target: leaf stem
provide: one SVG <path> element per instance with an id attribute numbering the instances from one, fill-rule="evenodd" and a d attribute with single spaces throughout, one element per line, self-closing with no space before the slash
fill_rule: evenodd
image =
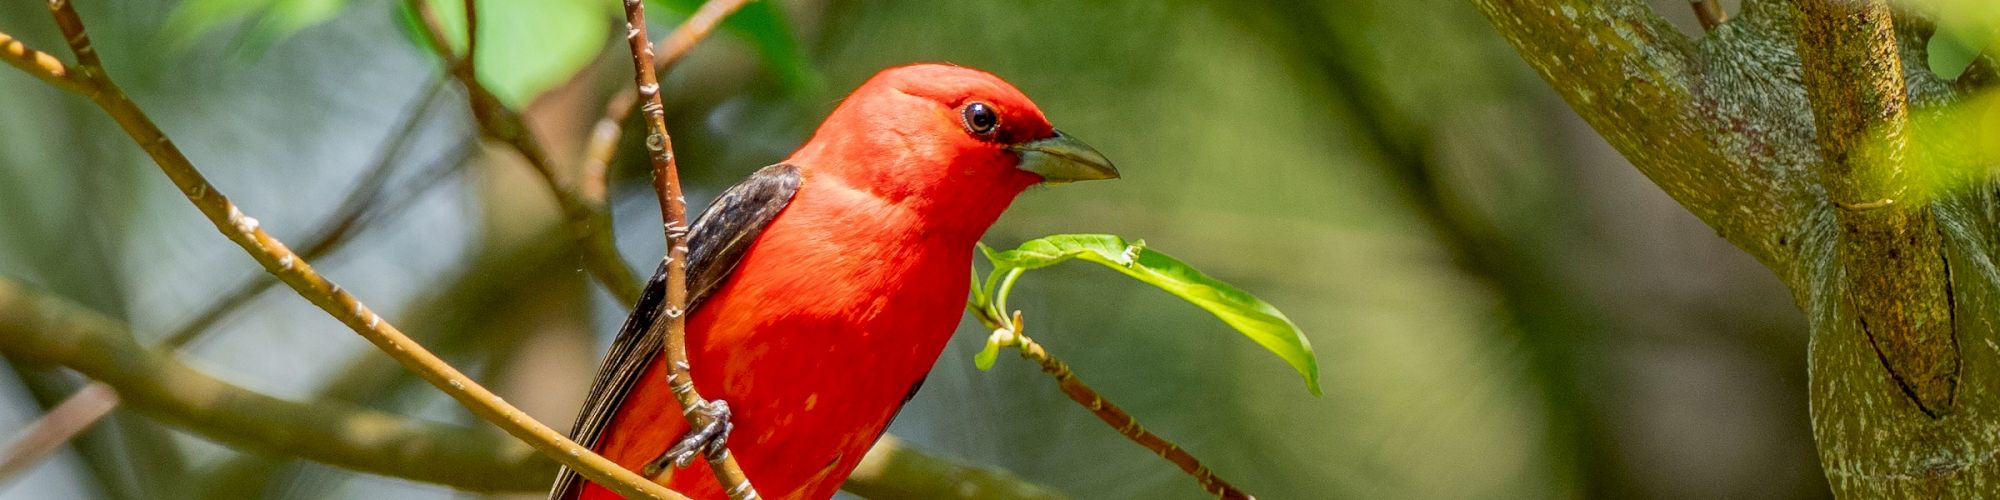
<path id="1" fill-rule="evenodd" d="M 1055 379 L 1060 390 L 1073 401 L 1091 412 L 1122 435 L 1171 463 L 1196 480 L 1205 491 L 1221 499 L 1249 499 L 1253 497 L 1221 478 L 1191 454 L 1176 444 L 1148 431 L 1131 415 L 1121 408 L 1105 399 L 1100 393 L 1078 379 L 1067 364 L 1049 353 L 1045 348 L 1025 334 L 1022 314 L 1017 310 L 1011 318 L 1012 343 L 1018 350 L 1022 358 L 1037 363 L 1042 371 Z"/>

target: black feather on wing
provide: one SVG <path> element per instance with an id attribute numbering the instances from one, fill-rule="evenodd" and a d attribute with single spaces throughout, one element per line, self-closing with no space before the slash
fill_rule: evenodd
<path id="1" fill-rule="evenodd" d="M 773 219 L 787 206 L 801 185 L 797 167 L 784 163 L 762 168 L 724 192 L 697 219 L 690 228 L 687 272 L 689 293 L 688 310 L 693 311 L 729 277 L 746 251 Z M 647 284 L 639 300 L 616 336 L 570 433 L 570 438 L 583 446 L 594 449 L 607 426 L 635 382 L 663 348 L 665 332 L 656 320 L 664 313 L 666 261 L 662 262 Z M 566 467 L 562 469 L 549 498 L 559 500 L 574 498 L 581 490 L 583 478 Z"/>

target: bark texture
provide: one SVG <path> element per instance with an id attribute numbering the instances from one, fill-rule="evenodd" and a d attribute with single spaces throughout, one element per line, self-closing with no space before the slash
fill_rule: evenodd
<path id="1" fill-rule="evenodd" d="M 2000 445 L 2000 344 L 1995 327 L 2000 276 L 1994 265 L 1996 198 L 1991 178 L 1974 179 L 1975 189 L 1930 193 L 1905 162 L 1910 115 L 1967 96 L 1994 79 L 1988 65 L 1951 83 L 1927 71 L 1922 50 L 1932 28 L 1920 12 L 1897 11 L 1882 0 L 1745 0 L 1742 11 L 1696 40 L 1674 29 L 1641 0 L 1474 0 L 1501 33 L 1589 124 L 1655 183 L 1729 241 L 1756 257 L 1791 287 L 1795 303 L 1809 316 L 1812 423 L 1826 475 L 1835 493 L 1844 497 L 1976 496 L 2000 487 L 2000 467 L 1992 460 Z"/>

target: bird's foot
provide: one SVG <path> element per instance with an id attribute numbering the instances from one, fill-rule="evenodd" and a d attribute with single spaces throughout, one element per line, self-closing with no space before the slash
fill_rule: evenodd
<path id="1" fill-rule="evenodd" d="M 733 426 L 730 409 L 726 401 L 712 400 L 701 404 L 693 410 L 706 417 L 707 424 L 684 435 L 679 442 L 646 465 L 642 472 L 647 477 L 657 477 L 671 467 L 677 468 L 689 466 L 698 454 L 712 460 L 720 459 L 727 452 L 726 443 Z"/>

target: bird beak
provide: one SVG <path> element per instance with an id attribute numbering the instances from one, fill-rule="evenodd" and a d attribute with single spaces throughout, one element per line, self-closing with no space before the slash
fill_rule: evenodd
<path id="1" fill-rule="evenodd" d="M 1019 169 L 1040 175 L 1046 184 L 1059 184 L 1077 181 L 1115 179 L 1120 177 L 1119 173 L 1106 157 L 1091 147 L 1056 130 L 1055 136 L 1007 147 L 1019 155 Z"/>

